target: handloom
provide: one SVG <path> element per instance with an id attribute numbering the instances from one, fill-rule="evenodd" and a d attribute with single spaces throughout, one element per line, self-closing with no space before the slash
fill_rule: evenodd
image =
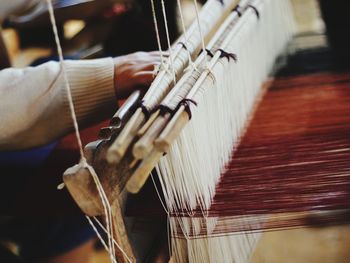
<path id="1" fill-rule="evenodd" d="M 108 241 L 105 245 L 111 256 L 111 262 L 144 262 L 150 259 L 151 244 L 163 230 L 161 226 L 166 225 L 170 235 L 168 242 L 172 259 L 176 262 L 247 262 L 258 240 L 262 230 L 307 225 L 309 216 L 322 214 L 322 220 L 332 220 L 348 207 L 346 176 L 349 170 L 346 160 L 349 147 L 347 110 L 348 98 L 346 89 L 324 89 L 314 92 L 301 81 L 289 87 L 288 80 L 276 82 L 268 92 L 268 85 L 262 86 L 272 69 L 277 56 L 283 52 L 287 43 L 294 33 L 292 13 L 288 0 L 244 1 L 240 2 L 209 0 L 199 14 L 195 22 L 171 48 L 170 60 L 162 66 L 154 82 L 144 97 L 138 92 L 133 93 L 112 119 L 110 126 L 100 130 L 100 139 L 87 145 L 81 163 L 67 170 L 64 176 L 64 183 L 82 210 L 91 217 L 104 215 Z M 163 208 L 153 207 L 146 198 L 130 205 L 130 193 L 143 192 L 147 197 L 147 190 L 142 188 L 150 175 Z M 326 93 L 333 94 L 331 106 L 322 96 Z M 320 107 L 312 107 L 310 98 L 316 98 Z M 144 218 L 142 230 L 138 231 L 139 217 Z M 346 81 L 346 76 L 335 76 L 340 81 Z M 221 25 L 218 30 L 213 30 L 221 20 Z M 329 136 L 329 141 L 322 140 L 322 136 Z M 212 39 L 205 45 L 205 39 Z M 335 187 L 327 187 L 328 182 Z"/>

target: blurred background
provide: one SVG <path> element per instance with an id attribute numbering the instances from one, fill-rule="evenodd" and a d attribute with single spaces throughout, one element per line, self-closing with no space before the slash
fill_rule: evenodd
<path id="1" fill-rule="evenodd" d="M 106 56 L 114 56 L 140 50 L 153 50 L 157 48 L 149 0 L 143 0 L 128 1 L 116 0 L 54 0 L 55 11 L 65 55 L 71 58 L 92 58 Z M 55 47 L 51 28 L 48 18 L 44 0 L 44 5 L 36 8 L 25 14 L 11 17 L 3 23 L 2 35 L 8 56 L 8 63 L 15 67 L 23 67 L 29 65 L 39 58 L 55 55 Z M 319 6 L 317 0 L 292 0 L 299 34 L 310 34 L 317 35 L 308 41 L 304 41 L 303 45 L 325 45 L 326 41 L 324 36 L 325 26 L 321 17 Z M 176 1 L 166 1 L 170 34 L 173 41 L 181 33 L 176 5 Z M 193 0 L 184 0 L 182 4 L 187 25 L 194 19 L 194 11 Z M 161 35 L 164 35 L 164 30 L 159 1 L 155 1 L 157 5 L 157 12 L 160 23 Z M 3 46 L 0 53 L 4 55 L 5 50 Z M 162 48 L 166 47 L 164 39 Z"/>

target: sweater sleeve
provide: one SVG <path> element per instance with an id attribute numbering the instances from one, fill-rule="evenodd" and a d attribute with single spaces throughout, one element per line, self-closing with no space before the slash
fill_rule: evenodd
<path id="1" fill-rule="evenodd" d="M 73 124 L 69 106 L 67 93 L 62 72 L 58 62 L 49 62 L 39 66 L 22 69 L 15 69 L 11 68 L 0 71 L 0 150 L 16 150 L 34 147 L 46 144 L 64 135 L 73 130 Z M 69 82 L 78 123 L 81 127 L 111 116 L 116 109 L 117 103 L 113 84 L 114 72 L 113 58 L 77 61 L 65 61 L 66 70 Z"/>

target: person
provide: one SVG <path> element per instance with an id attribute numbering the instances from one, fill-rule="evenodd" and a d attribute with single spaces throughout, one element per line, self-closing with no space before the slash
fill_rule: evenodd
<path id="1" fill-rule="evenodd" d="M 69 132 L 73 128 L 62 71 L 59 62 L 48 62 L 36 67 L 29 67 L 22 69 L 9 68 L 0 71 L 0 96 L 1 100 L 0 107 L 0 150 L 18 150 L 45 144 Z M 83 126 L 88 124 L 98 116 L 100 120 L 111 115 L 116 108 L 116 101 L 125 98 L 136 88 L 147 87 L 154 77 L 154 68 L 160 64 L 159 52 L 139 52 L 131 54 L 112 58 L 93 59 L 95 60 L 66 61 L 65 65 L 71 90 L 78 121 Z M 5 0 L 0 2 L 0 21 L 13 12 L 30 8 L 37 0 Z"/>
<path id="2" fill-rule="evenodd" d="M 35 67 L 29 67 L 22 69 L 9 68 L 0 71 L 0 150 L 18 150 L 43 145 L 73 130 L 73 124 L 68 103 L 68 99 L 60 63 L 51 61 Z M 138 52 L 131 54 L 114 58 L 74 61 L 66 60 L 65 64 L 78 123 L 84 126 L 97 119 L 102 120 L 111 115 L 116 110 L 117 100 L 126 98 L 134 89 L 148 86 L 154 78 L 154 69 L 160 62 L 158 52 Z"/>
<path id="3" fill-rule="evenodd" d="M 34 67 L 18 68 L 7 68 L 0 71 L 0 151 L 4 153 L 11 152 L 18 152 L 45 145 L 73 131 L 73 127 L 66 89 L 61 66 L 59 62 L 51 61 Z M 117 100 L 124 99 L 133 91 L 140 88 L 147 88 L 150 84 L 154 77 L 154 70 L 160 63 L 160 54 L 156 52 L 138 52 L 114 58 L 105 58 L 89 60 L 65 61 L 65 65 L 76 114 L 79 125 L 83 127 L 95 122 L 110 118 L 116 109 Z M 0 215 L 0 237 L 13 238 L 20 246 L 21 256 L 28 262 L 86 262 L 92 249 L 94 234 L 86 222 L 82 223 L 82 219 L 66 222 L 57 222 L 50 219 L 44 222 L 31 222 L 11 217 L 5 220 Z M 40 0 L 1 0 L 0 5 L 0 23 L 10 14 L 26 11 L 34 6 Z"/>

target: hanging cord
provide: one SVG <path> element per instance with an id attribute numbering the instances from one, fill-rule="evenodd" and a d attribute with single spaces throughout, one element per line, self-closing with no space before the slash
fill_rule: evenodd
<path id="1" fill-rule="evenodd" d="M 115 256 L 115 251 L 113 243 L 114 238 L 113 235 L 113 217 L 111 207 L 105 193 L 96 173 L 92 166 L 88 165 L 86 161 L 85 165 L 86 164 L 85 168 L 87 168 L 92 176 L 93 179 L 96 186 L 97 186 L 98 192 L 102 202 L 104 210 L 106 223 L 108 243 L 109 247 L 110 255 L 111 262 L 116 262 Z"/>
<path id="2" fill-rule="evenodd" d="M 115 256 L 111 255 L 111 252 L 109 248 L 102 237 L 98 230 L 94 224 L 89 216 L 85 216 L 90 225 L 96 234 L 101 243 L 109 255 L 114 257 Z M 113 243 L 117 243 L 116 242 L 113 238 Z M 108 236 L 108 233 L 105 229 L 105 232 Z M 115 262 L 116 262 L 116 260 L 112 261 Z"/>
<path id="3" fill-rule="evenodd" d="M 200 24 L 199 18 L 198 5 L 197 0 L 194 0 L 194 4 L 195 8 L 196 17 L 198 28 L 199 33 L 201 41 L 202 49 L 204 51 L 206 50 L 205 46 L 205 42 L 203 36 Z M 205 58 L 205 65 L 207 70 L 209 70 L 209 67 L 208 60 L 209 59 Z"/>
<path id="4" fill-rule="evenodd" d="M 154 4 L 154 0 L 151 0 L 151 4 L 153 20 L 155 29 L 156 36 L 158 48 L 160 53 L 161 63 L 161 69 L 163 69 L 165 70 L 164 62 L 164 58 L 162 49 L 161 44 L 159 30 L 157 20 L 155 8 Z"/>
<path id="5" fill-rule="evenodd" d="M 114 246 L 115 244 L 120 250 L 126 258 L 127 259 L 129 263 L 132 263 L 132 261 L 128 256 L 122 249 L 118 243 L 113 239 Z M 94 216 L 93 218 L 94 220 L 105 233 L 108 234 L 106 229 L 103 225 L 98 219 L 98 218 Z M 89 220 L 90 221 L 91 221 L 90 217 Z M 97 231 L 96 227 L 95 228 Z"/>
<path id="6" fill-rule="evenodd" d="M 188 42 L 187 30 L 185 26 L 183 14 L 182 9 L 181 0 L 177 0 L 177 4 L 180 16 L 181 23 L 184 35 L 185 44 L 183 43 L 182 43 L 187 52 L 188 56 L 189 63 L 194 70 L 197 70 L 196 66 L 192 59 L 190 51 L 187 48 L 189 41 Z"/>
<path id="7" fill-rule="evenodd" d="M 176 83 L 176 75 L 174 67 L 173 58 L 173 54 L 171 45 L 170 41 L 170 37 L 168 27 L 167 17 L 166 13 L 164 0 L 161 0 L 162 11 L 164 19 L 164 22 L 166 34 L 167 44 L 168 44 L 169 56 L 170 65 L 172 72 L 173 76 L 174 86 Z M 151 0 L 152 2 L 154 1 L 152 0 Z"/>
<path id="8" fill-rule="evenodd" d="M 65 66 L 64 62 L 62 49 L 58 35 L 57 27 L 53 9 L 52 2 L 51 0 L 47 0 L 48 9 L 49 13 L 57 49 L 60 64 L 64 82 L 66 88 L 71 116 L 73 123 L 76 137 L 79 148 L 80 155 L 81 159 L 80 161 L 83 167 L 89 167 L 89 166 L 84 155 L 81 138 L 80 139 L 79 128 L 76 116 L 69 83 Z M 92 174 L 95 182 L 102 202 L 106 213 L 106 223 L 108 227 L 109 232 L 111 233 L 110 218 L 109 214 L 110 209 L 107 209 L 106 201 L 102 193 L 104 189 L 100 189 L 100 183 L 96 183 L 98 179 L 96 181 L 95 174 L 94 170 Z M 115 262 L 113 255 L 114 249 L 111 240 L 112 235 L 108 235 L 109 245 L 109 250 L 111 257 L 111 262 Z"/>
<path id="9" fill-rule="evenodd" d="M 74 128 L 75 134 L 79 148 L 81 159 L 82 162 L 86 161 L 83 150 L 82 143 L 79 133 L 79 129 L 76 115 L 72 98 L 70 86 L 67 75 L 66 70 L 64 63 L 63 54 L 58 34 L 56 22 L 54 15 L 52 3 L 52 0 L 45 0 L 47 1 L 48 9 L 49 13 L 55 40 L 58 55 L 61 68 L 64 80 L 65 87 L 67 92 L 68 99 L 70 110 L 71 117 L 73 121 Z"/>
<path id="10" fill-rule="evenodd" d="M 88 164 L 84 154 L 81 138 L 79 132 L 79 128 L 73 102 L 71 91 L 68 79 L 64 61 L 62 49 L 58 35 L 57 27 L 53 9 L 52 0 L 46 0 L 48 7 L 49 14 L 56 45 L 59 58 L 60 65 L 63 76 L 64 83 L 67 93 L 70 111 L 72 120 L 81 158 L 80 162 L 83 167 L 88 169 L 93 178 L 103 205 L 104 210 L 106 218 L 106 224 L 108 240 L 108 251 L 110 255 L 111 262 L 116 263 L 114 245 L 115 241 L 113 237 L 113 229 L 112 225 L 113 221 L 111 208 L 108 200 L 102 186 L 96 173 L 92 166 Z M 118 248 L 124 253 L 120 246 L 118 244 Z M 102 236 L 98 235 L 99 239 Z"/>

